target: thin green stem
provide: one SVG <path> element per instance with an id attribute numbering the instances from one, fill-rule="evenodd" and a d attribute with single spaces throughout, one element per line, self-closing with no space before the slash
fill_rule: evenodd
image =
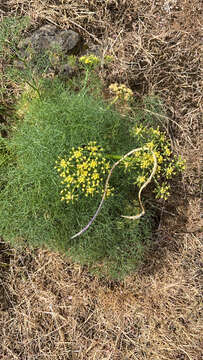
<path id="1" fill-rule="evenodd" d="M 82 88 L 81 92 L 85 91 L 85 89 L 86 89 L 89 76 L 89 69 L 86 69 L 85 77 L 84 82 L 84 84 Z"/>

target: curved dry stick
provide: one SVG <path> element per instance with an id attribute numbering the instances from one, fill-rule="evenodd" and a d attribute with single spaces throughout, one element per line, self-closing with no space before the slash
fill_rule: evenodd
<path id="1" fill-rule="evenodd" d="M 104 192 L 100 203 L 99 206 L 94 215 L 88 224 L 79 232 L 70 238 L 73 239 L 79 236 L 85 232 L 91 225 L 99 213 L 105 199 L 108 187 L 108 184 L 113 171 L 117 165 L 127 157 L 138 151 L 144 150 L 145 151 L 151 151 L 153 156 L 154 162 L 154 164 L 152 172 L 150 176 L 147 181 L 143 184 L 139 191 L 138 195 L 138 199 L 140 204 L 141 209 L 142 207 L 142 211 L 139 215 L 131 216 L 122 216 L 122 217 L 134 220 L 139 218 L 145 214 L 145 210 L 141 200 L 141 194 L 143 189 L 151 182 L 152 178 L 155 174 L 157 167 L 157 160 L 155 155 L 153 151 L 148 149 L 149 148 L 138 148 L 132 150 L 126 154 L 113 165 L 109 173 L 106 181 L 105 186 Z"/>

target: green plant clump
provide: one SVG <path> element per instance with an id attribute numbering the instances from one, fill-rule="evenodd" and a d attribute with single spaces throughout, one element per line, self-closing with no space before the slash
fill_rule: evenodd
<path id="1" fill-rule="evenodd" d="M 95 212 L 101 199 L 101 193 L 96 193 L 94 197 L 81 197 L 79 201 L 67 203 L 60 200 L 61 180 L 55 168 L 57 159 L 66 157 L 73 148 L 83 148 L 93 141 L 100 145 L 107 153 L 119 156 L 126 153 L 136 145 L 133 137 L 129 138 L 129 122 L 112 109 L 108 108 L 104 102 L 82 92 L 75 93 L 57 80 L 49 80 L 45 79 L 43 85 L 40 98 L 31 90 L 23 94 L 17 106 L 17 112 L 20 116 L 15 125 L 12 138 L 7 140 L 7 147 L 14 156 L 15 161 L 10 162 L 6 171 L 6 181 L 1 185 L 0 202 L 0 233 L 4 239 L 23 246 L 27 243 L 35 247 L 43 246 L 64 252 L 75 260 L 87 264 L 96 271 L 107 273 L 114 277 L 121 276 L 134 269 L 142 258 L 145 246 L 151 238 L 153 225 L 149 214 L 138 221 L 133 222 L 120 217 L 124 212 L 128 214 L 132 213 L 137 205 L 137 195 L 126 181 L 126 176 L 122 169 L 118 169 L 112 177 L 111 184 L 114 189 L 114 196 L 108 197 L 99 216 L 95 221 L 92 227 L 82 236 L 74 241 L 69 238 L 88 223 L 91 217 Z"/>
<path id="2" fill-rule="evenodd" d="M 17 58 L 23 62 L 24 70 L 20 71 L 15 65 L 7 68 L 7 79 L 18 82 L 25 87 L 16 106 L 16 121 L 12 131 L 13 138 L 1 139 L 0 156 L 1 175 L 0 188 L 0 234 L 6 240 L 23 245 L 28 242 L 33 247 L 43 246 L 69 254 L 75 260 L 87 264 L 97 272 L 97 269 L 114 277 L 121 276 L 135 268 L 141 260 L 146 246 L 152 236 L 153 221 L 149 211 L 146 216 L 141 197 L 142 190 L 153 181 L 153 190 L 158 198 L 168 199 L 170 186 L 169 181 L 178 172 L 184 170 L 184 161 L 172 156 L 170 145 L 165 136 L 154 124 L 150 127 L 140 121 L 140 113 L 135 114 L 133 121 L 126 116 L 133 106 L 133 92 L 123 84 L 110 84 L 109 89 L 114 96 L 107 105 L 103 100 L 101 85 L 94 70 L 104 62 L 114 61 L 112 57 L 108 55 L 102 60 L 93 55 L 86 55 L 79 58 L 78 76 L 66 85 L 57 79 L 49 80 L 42 77 L 54 54 L 43 54 L 41 58 L 35 59 L 35 54 L 30 54 L 30 64 L 18 54 L 19 35 L 28 23 L 21 21 L 17 24 L 16 19 L 11 19 L 10 28 L 7 29 L 7 19 L 1 29 L 0 54 L 6 50 L 10 63 Z M 147 99 L 148 104 L 156 114 L 160 106 L 156 100 Z M 122 105 L 126 115 L 121 114 L 113 108 Z M 33 60 L 38 70 L 38 76 L 32 72 Z M 99 217 L 97 216 L 105 199 L 105 203 Z M 84 235 L 73 241 L 80 234 Z"/>
<path id="3" fill-rule="evenodd" d="M 102 91 L 92 70 L 102 62 L 94 56 L 84 56 L 79 59 L 85 72 L 67 85 L 56 79 L 50 80 L 40 78 L 39 84 L 25 80 L 26 84 L 16 107 L 17 119 L 13 128 L 12 138 L 1 139 L 0 159 L 1 163 L 0 200 L 0 234 L 6 240 L 23 245 L 27 243 L 34 247 L 44 246 L 67 254 L 77 261 L 87 264 L 95 271 L 115 277 L 120 277 L 137 267 L 152 236 L 153 222 L 149 210 L 146 215 L 141 196 L 142 190 L 151 182 L 150 195 L 153 199 L 152 191 L 156 192 L 156 197 L 166 200 L 169 195 L 170 179 L 184 168 L 184 160 L 173 157 L 167 137 L 158 127 L 146 125 L 140 121 L 140 113 L 135 114 L 133 121 L 127 115 L 133 105 L 133 92 L 123 84 L 113 84 L 108 87 L 114 94 L 114 98 L 107 105 L 102 99 Z M 126 115 L 122 115 L 113 108 L 119 104 L 126 105 Z M 151 102 L 148 98 L 148 105 L 159 108 L 155 100 Z M 77 82 L 80 90 L 74 91 Z M 103 204 L 102 212 L 97 216 Z M 82 89 L 79 82 L 83 83 Z"/>

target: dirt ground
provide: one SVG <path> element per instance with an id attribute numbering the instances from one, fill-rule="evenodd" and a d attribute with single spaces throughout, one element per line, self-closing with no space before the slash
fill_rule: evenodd
<path id="1" fill-rule="evenodd" d="M 200 126 L 202 109 L 201 66 L 201 18 L 202 6 L 200 0 L 162 0 L 158 1 L 146 0 L 110 0 L 104 1 L 94 0 L 2 0 L 0 6 L 0 20 L 6 16 L 27 15 L 31 18 L 31 31 L 46 23 L 55 24 L 63 29 L 72 29 L 80 33 L 86 42 L 100 46 L 104 52 L 114 56 L 114 61 L 109 70 L 103 69 L 100 75 L 106 85 L 116 81 L 129 85 L 139 99 L 146 95 L 157 94 L 163 101 L 167 117 L 160 118 L 166 125 L 173 144 L 174 151 L 183 156 L 187 162 L 187 167 L 182 179 L 178 180 L 173 186 L 173 194 L 166 204 L 160 205 L 161 220 L 154 241 L 144 263 L 137 272 L 121 282 L 102 280 L 92 276 L 85 267 L 69 263 L 66 257 L 45 250 L 25 251 L 12 249 L 0 239 L 0 359 L 5 360 L 63 359 L 100 360 L 200 360 L 202 355 L 201 331 L 202 327 L 202 239 L 201 194 L 200 177 L 201 173 L 202 131 Z"/>

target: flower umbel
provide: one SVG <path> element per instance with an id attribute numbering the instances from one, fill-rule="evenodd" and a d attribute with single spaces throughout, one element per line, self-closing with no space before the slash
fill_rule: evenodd
<path id="1" fill-rule="evenodd" d="M 172 154 L 171 146 L 169 140 L 167 140 L 166 134 L 162 132 L 159 128 L 148 127 L 141 125 L 132 128 L 131 135 L 135 138 L 137 143 L 141 146 L 146 146 L 149 150 L 154 152 L 157 160 L 157 169 L 156 173 L 154 177 L 155 189 L 156 197 L 166 200 L 170 194 L 170 187 L 169 183 L 172 178 L 177 174 L 181 172 L 185 169 L 185 161 L 181 157 L 177 157 Z M 146 153 L 146 152 L 141 151 L 136 153 L 136 156 L 131 159 L 134 159 L 130 163 L 128 159 L 125 164 L 125 170 L 128 171 L 133 172 L 138 175 L 135 179 L 134 183 L 140 187 L 146 178 L 148 177 L 153 165 L 153 158 L 150 152 Z"/>
<path id="2" fill-rule="evenodd" d="M 68 158 L 61 158 L 56 161 L 56 168 L 61 178 L 62 189 L 61 192 L 61 200 L 67 203 L 72 202 L 79 199 L 79 196 L 84 195 L 85 197 L 92 196 L 98 193 L 103 193 L 104 189 L 104 176 L 108 173 L 110 166 L 108 160 L 104 157 L 103 152 L 103 148 L 98 145 L 93 141 L 82 147 L 75 148 L 73 147 L 70 152 Z M 108 192 L 108 196 L 112 194 L 113 188 L 109 188 Z"/>
<path id="3" fill-rule="evenodd" d="M 101 60 L 97 57 L 91 54 L 89 55 L 85 55 L 79 58 L 79 61 L 84 65 L 91 67 L 93 67 L 100 64 L 101 62 Z"/>
<path id="4" fill-rule="evenodd" d="M 118 85 L 120 84 L 114 83 L 109 86 L 109 90 L 115 95 L 114 101 L 113 99 L 112 103 L 118 102 L 116 101 L 126 102 L 130 101 L 132 99 L 133 95 L 133 93 L 131 89 L 129 88 L 124 84 Z"/>

